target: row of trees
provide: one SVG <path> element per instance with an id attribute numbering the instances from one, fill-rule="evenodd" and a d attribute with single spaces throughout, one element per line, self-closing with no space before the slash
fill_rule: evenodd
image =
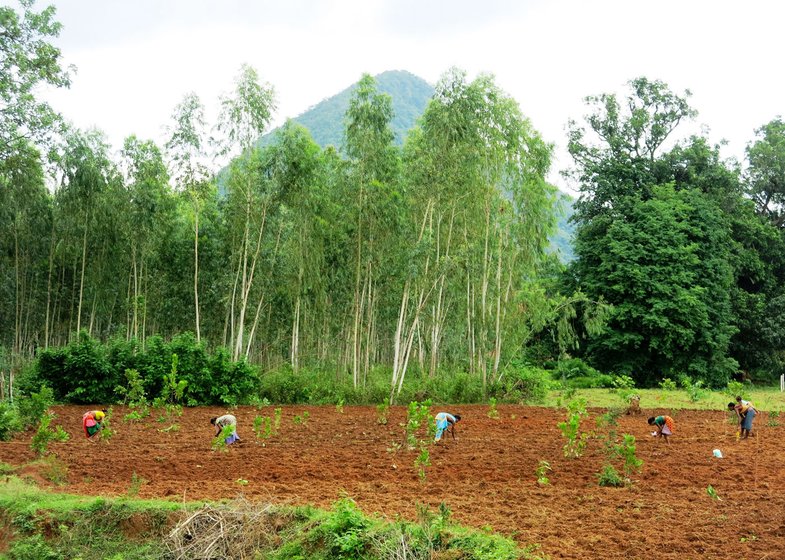
<path id="1" fill-rule="evenodd" d="M 100 131 L 68 128 L 55 137 L 44 166 L 40 143 L 21 133 L 8 145 L 0 174 L 1 273 L 4 296 L 0 302 L 1 343 L 15 356 L 31 356 L 37 349 L 68 344 L 80 330 L 101 339 L 118 334 L 144 342 L 147 336 L 193 330 L 198 342 L 230 348 L 232 360 L 247 360 L 268 367 L 330 366 L 350 376 L 356 388 L 377 364 L 391 368 L 391 396 L 398 392 L 411 365 L 433 376 L 442 368 L 469 370 L 486 382 L 498 379 L 525 339 L 567 306 L 561 298 L 548 299 L 537 280 L 554 220 L 555 189 L 545 182 L 552 149 L 531 126 L 515 102 L 485 74 L 470 82 L 461 70 L 448 70 L 437 86 L 433 100 L 402 148 L 393 144 L 391 99 L 377 91 L 373 77 L 362 76 L 345 117 L 345 142 L 341 150 L 316 146 L 306 129 L 289 121 L 269 147 L 256 147 L 276 108 L 274 88 L 260 81 L 254 69 L 244 65 L 213 127 L 206 126 L 202 101 L 191 93 L 174 109 L 165 146 L 130 136 L 116 155 Z M 25 24 L 42 36 L 56 32 L 50 13 L 33 14 L 25 1 Z M 55 50 L 31 81 L 60 70 Z M 212 154 L 232 163 L 216 174 L 208 164 Z M 58 133 L 50 124 L 27 123 L 29 127 Z M 11 120 L 3 121 L 9 131 L 18 126 Z"/>
<path id="2" fill-rule="evenodd" d="M 197 343 L 229 348 L 231 358 L 273 368 L 329 367 L 361 386 L 374 366 L 389 367 L 391 399 L 413 366 L 430 377 L 445 369 L 468 371 L 486 383 L 500 379 L 507 363 L 523 355 L 541 360 L 560 357 L 569 348 L 604 370 L 627 374 L 645 383 L 683 372 L 721 385 L 738 369 L 775 373 L 783 362 L 783 215 L 785 128 L 778 118 L 762 128 L 748 150 L 748 169 L 720 158 L 718 148 L 700 136 L 672 143 L 678 125 L 696 114 L 687 101 L 660 82 L 636 79 L 622 103 L 613 94 L 586 98 L 591 110 L 584 126 L 571 122 L 569 147 L 576 163 L 573 176 L 583 192 L 577 207 L 576 261 L 565 270 L 545 251 L 554 223 L 556 190 L 546 182 L 552 150 L 489 75 L 469 80 L 461 70 L 449 70 L 437 85 L 433 99 L 401 148 L 393 143 L 391 102 L 366 74 L 358 84 L 345 117 L 345 138 L 341 150 L 318 147 L 305 129 L 289 121 L 269 146 L 256 145 L 275 112 L 275 91 L 244 65 L 212 128 L 197 94 L 187 94 L 174 110 L 165 146 L 130 136 L 115 154 L 100 131 L 64 128 L 56 114 L 32 95 L 38 83 L 66 86 L 71 78 L 61 67 L 59 51 L 45 41 L 60 30 L 51 8 L 35 14 L 31 0 L 22 0 L 23 14 L 1 7 L 4 44 L 0 82 L 0 343 L 15 360 L 34 355 L 39 347 L 64 346 L 82 330 L 99 339 L 118 335 L 144 343 L 148 336 L 194 331 Z M 218 173 L 213 161 L 231 162 Z"/>

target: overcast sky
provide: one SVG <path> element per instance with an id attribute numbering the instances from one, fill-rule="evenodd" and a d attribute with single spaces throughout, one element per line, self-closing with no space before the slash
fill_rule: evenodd
<path id="1" fill-rule="evenodd" d="M 214 114 L 219 95 L 229 92 L 243 62 L 249 64 L 276 89 L 279 107 L 274 126 L 358 81 L 363 72 L 374 74 L 396 69 L 409 71 L 434 84 L 450 66 L 464 68 L 472 78 L 482 71 L 494 74 L 498 85 L 518 101 L 522 110 L 547 141 L 557 145 L 556 171 L 571 164 L 564 150 L 566 122 L 585 115 L 584 96 L 622 90 L 626 81 L 639 76 L 663 80 L 675 91 L 692 90 L 691 105 L 700 112 L 693 130 L 708 129 L 712 142 L 729 141 L 722 154 L 740 159 L 756 128 L 785 112 L 785 79 L 782 44 L 785 3 L 777 1 L 726 0 L 345 0 L 38 0 L 36 10 L 53 3 L 64 31 L 54 42 L 62 49 L 65 63 L 78 67 L 71 88 L 48 96 L 54 106 L 79 128 L 95 126 L 105 131 L 116 149 L 129 134 L 162 142 L 175 105 L 192 90 Z M 569 187 L 555 172 L 551 178 L 563 188 Z"/>

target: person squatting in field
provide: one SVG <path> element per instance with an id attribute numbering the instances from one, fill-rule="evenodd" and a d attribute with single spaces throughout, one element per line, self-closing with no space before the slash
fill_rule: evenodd
<path id="1" fill-rule="evenodd" d="M 86 412 L 83 416 L 83 428 L 86 438 L 91 441 L 96 441 L 93 437 L 101 430 L 102 426 L 101 421 L 106 417 L 106 409 L 96 410 Z"/>
<path id="2" fill-rule="evenodd" d="M 232 431 L 230 435 L 225 438 L 226 445 L 241 441 L 237 433 L 236 428 L 237 421 L 235 415 L 227 414 L 219 417 L 214 417 L 210 419 L 210 423 L 216 427 L 217 429 L 215 437 L 219 436 L 224 428 L 228 426 L 232 426 Z"/>
<path id="3" fill-rule="evenodd" d="M 669 443 L 668 436 L 673 435 L 675 428 L 674 420 L 669 416 L 648 417 L 648 425 L 654 425 L 658 430 L 651 435 L 658 437 L 663 437 L 667 443 Z"/>
<path id="4" fill-rule="evenodd" d="M 462 417 L 458 414 L 454 415 L 446 412 L 440 412 L 435 416 L 436 427 L 435 441 L 440 441 L 443 434 L 446 431 L 452 434 L 453 439 L 455 439 L 455 425 Z"/>
<path id="5" fill-rule="evenodd" d="M 739 425 L 739 433 L 740 437 L 745 439 L 750 435 L 754 419 L 758 411 L 750 401 L 743 400 L 740 396 L 736 396 L 736 403 L 732 402 L 728 403 L 728 410 L 735 411 Z"/>

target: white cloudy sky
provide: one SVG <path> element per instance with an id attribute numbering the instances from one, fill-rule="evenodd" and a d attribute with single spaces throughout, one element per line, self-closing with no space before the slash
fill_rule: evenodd
<path id="1" fill-rule="evenodd" d="M 356 82 L 364 71 L 372 74 L 404 68 L 434 84 L 451 65 L 461 67 L 474 76 L 481 71 L 495 74 L 499 86 L 513 96 L 544 138 L 557 146 L 556 170 L 570 164 L 564 152 L 566 121 L 584 115 L 583 96 L 621 90 L 628 80 L 640 76 L 664 80 L 676 91 L 692 90 L 692 104 L 700 113 L 695 127 L 708 127 L 712 141 L 728 140 L 723 154 L 741 159 L 755 129 L 785 111 L 782 34 L 785 18 L 785 2 L 750 0 L 276 0 L 39 0 L 36 9 L 53 3 L 65 28 L 55 43 L 62 49 L 65 61 L 78 67 L 71 89 L 53 93 L 51 103 L 78 127 L 96 126 L 105 131 L 116 148 L 129 133 L 161 142 L 173 109 L 186 92 L 195 91 L 208 107 L 216 108 L 218 96 L 229 91 L 242 63 L 249 63 L 277 90 L 279 105 L 275 125 Z"/>

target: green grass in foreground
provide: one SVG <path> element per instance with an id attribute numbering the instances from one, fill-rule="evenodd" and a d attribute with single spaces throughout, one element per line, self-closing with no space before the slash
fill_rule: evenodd
<path id="1" fill-rule="evenodd" d="M 339 500 L 330 511 L 309 507 L 272 507 L 244 503 L 204 504 L 185 504 L 158 500 L 110 499 L 50 493 L 9 474 L 0 479 L 0 534 L 11 536 L 6 553 L 0 553 L 0 560 L 128 560 L 185 557 L 181 552 L 194 545 L 219 542 L 218 548 L 211 549 L 216 557 L 226 556 L 286 560 L 374 559 L 391 558 L 430 559 L 438 552 L 445 552 L 445 557 L 469 560 L 537 560 L 535 545 L 522 549 L 512 540 L 484 530 L 475 530 L 455 525 L 450 521 L 450 510 L 444 505 L 435 512 L 419 506 L 417 522 L 388 521 L 364 515 L 350 498 Z M 226 523 L 213 534 L 215 515 L 225 516 Z M 228 527 L 233 529 L 232 536 L 223 536 Z M 10 467 L 2 465 L 7 473 Z"/>
<path id="2" fill-rule="evenodd" d="M 725 392 L 702 389 L 691 396 L 686 390 L 640 389 L 631 390 L 641 397 L 640 406 L 644 409 L 685 409 L 708 410 L 725 410 L 729 402 L 734 400 L 735 396 Z M 619 407 L 622 403 L 619 392 L 612 389 L 579 389 L 572 393 L 565 391 L 549 391 L 543 405 L 547 407 L 558 407 L 565 406 L 567 402 L 576 398 L 585 398 L 589 407 L 606 408 Z M 760 411 L 777 412 L 785 410 L 785 393 L 780 392 L 779 388 L 771 387 L 767 388 L 745 389 L 743 397 L 751 401 Z"/>

